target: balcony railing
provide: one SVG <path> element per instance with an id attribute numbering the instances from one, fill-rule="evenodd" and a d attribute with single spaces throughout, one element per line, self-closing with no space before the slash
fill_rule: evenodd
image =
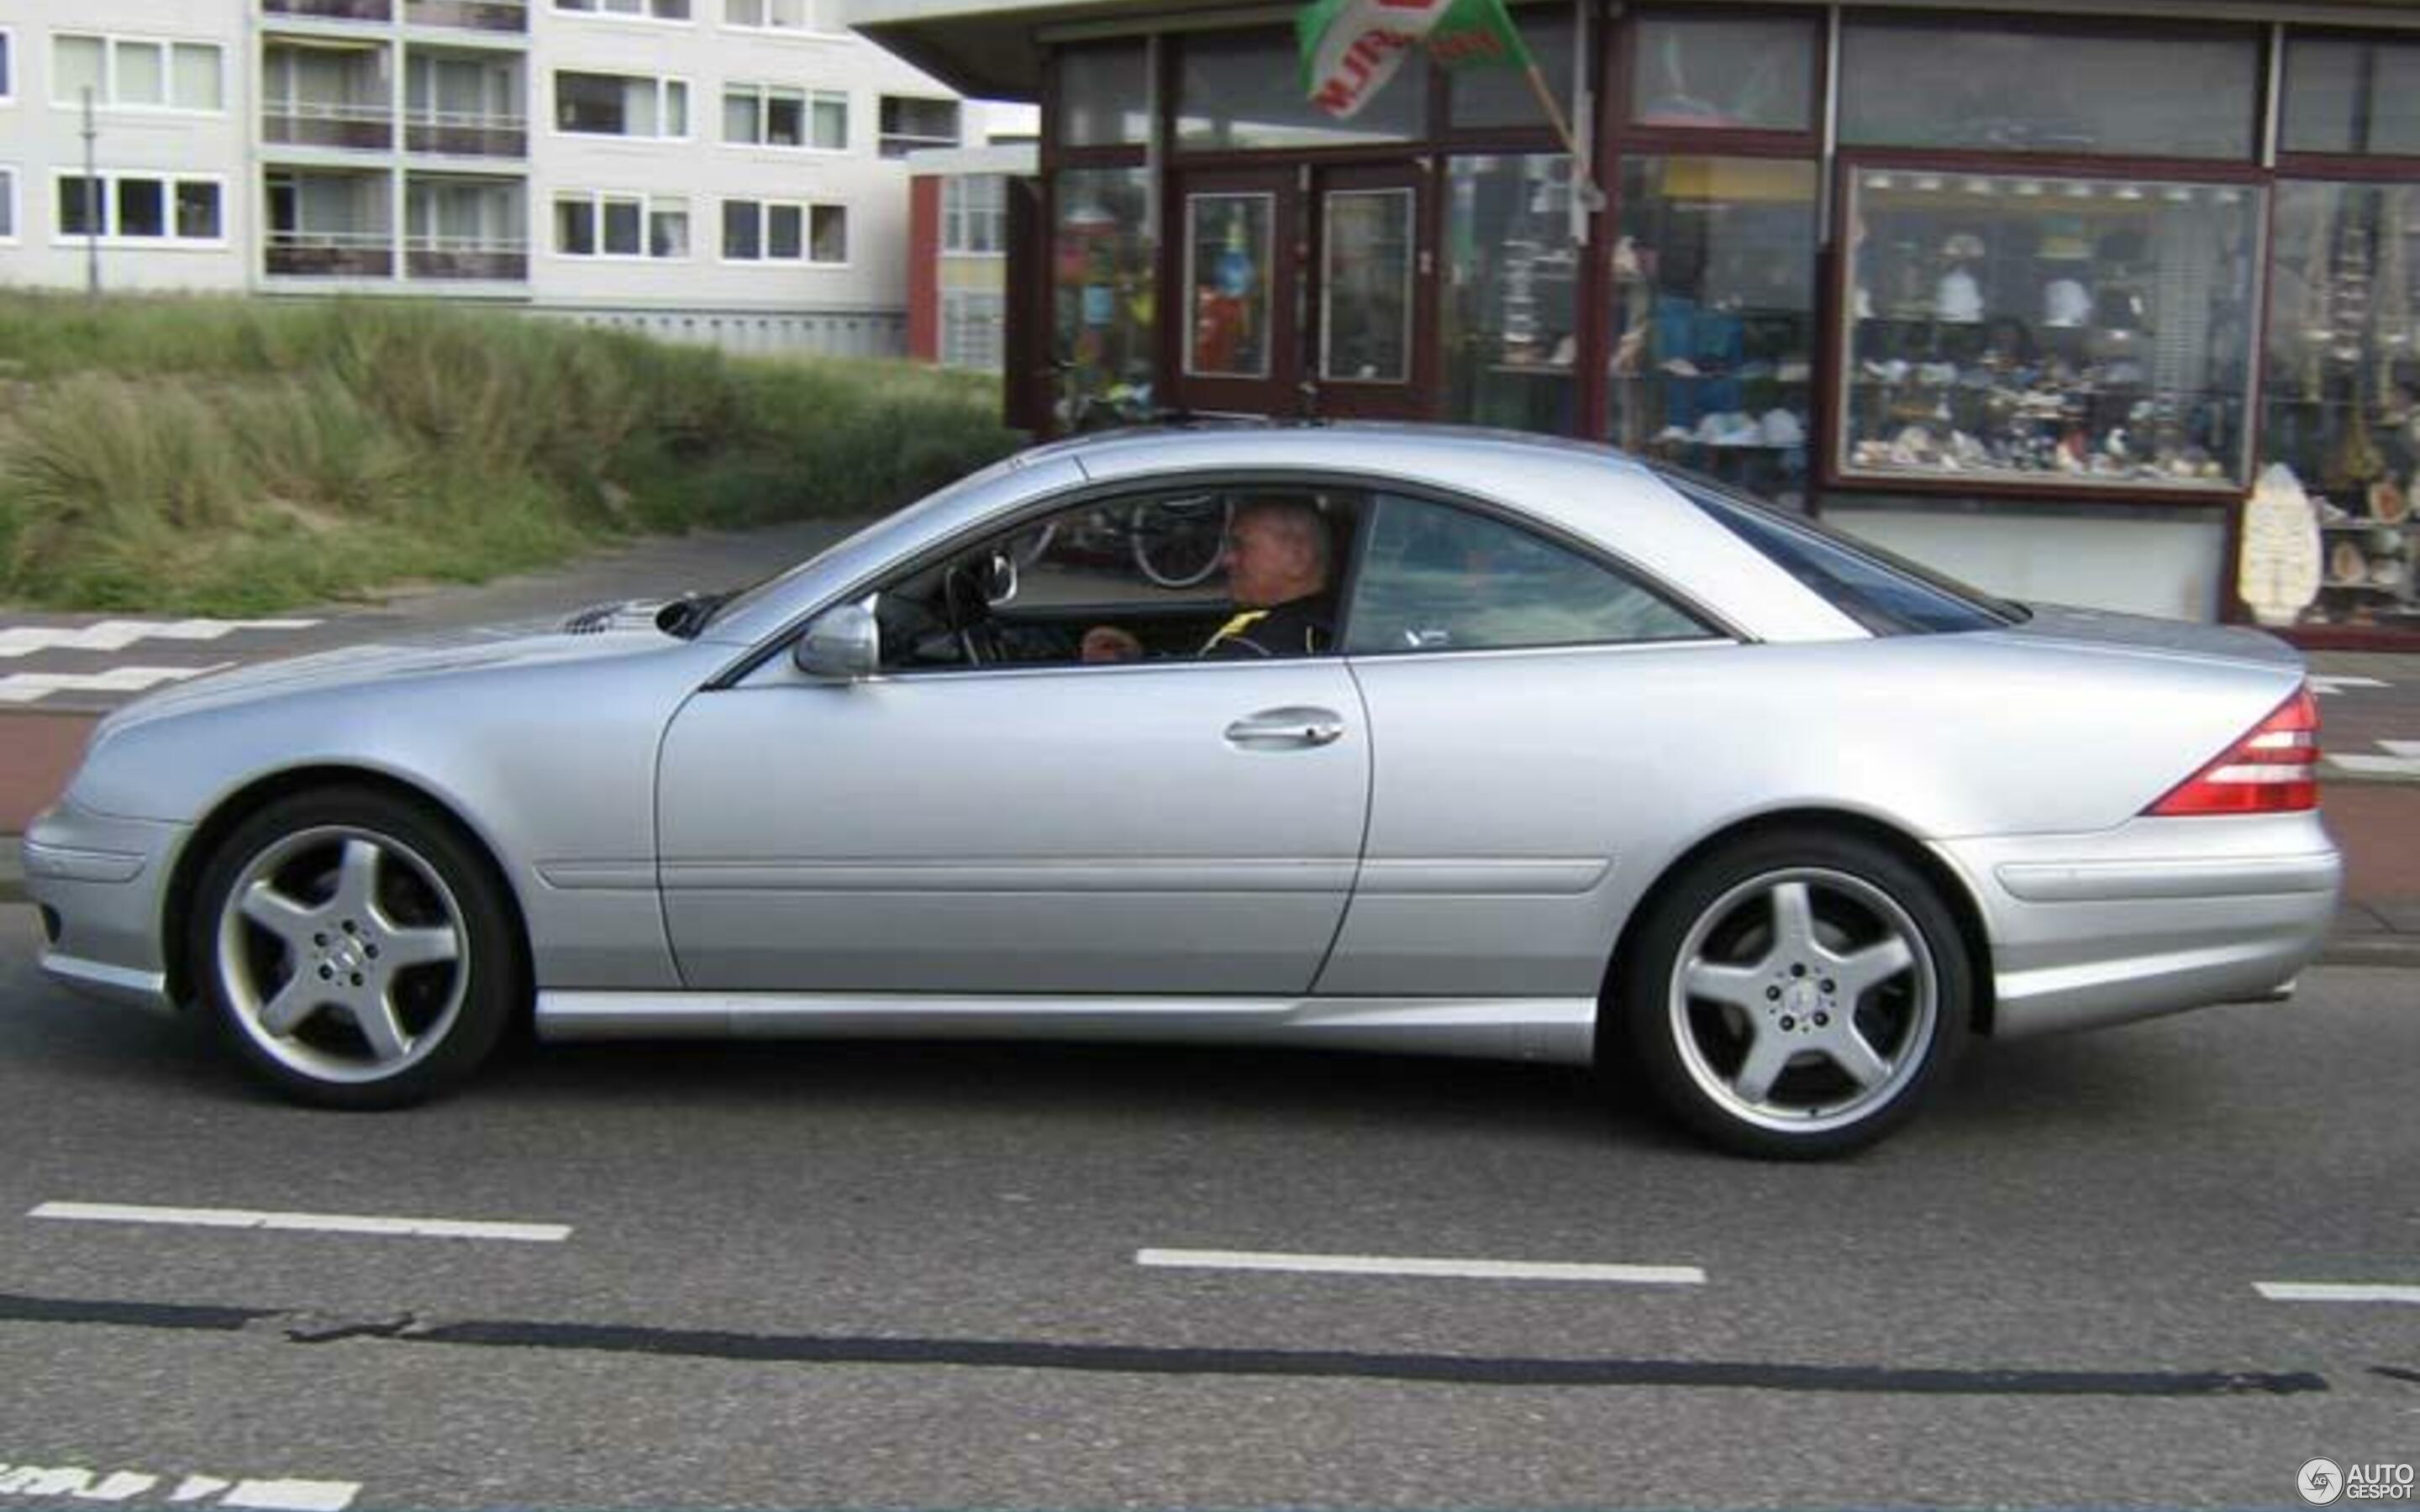
<path id="1" fill-rule="evenodd" d="M 525 33 L 529 32 L 529 8 L 525 0 L 405 0 L 406 22 L 414 25 L 459 28 L 493 32 Z"/>
<path id="2" fill-rule="evenodd" d="M 412 279 L 525 282 L 528 276 L 527 242 L 521 240 L 489 238 L 418 236 L 408 239 L 407 271 Z"/>
<path id="3" fill-rule="evenodd" d="M 527 119 L 520 116 L 486 115 L 414 110 L 406 116 L 406 146 L 410 152 L 465 157 L 524 158 L 528 155 Z"/>
<path id="4" fill-rule="evenodd" d="M 383 231 L 357 232 L 272 231 L 269 234 L 265 265 L 268 275 L 284 277 L 390 278 L 395 273 L 395 252 L 392 235 Z"/>
<path id="5" fill-rule="evenodd" d="M 387 23 L 393 20 L 395 0 L 262 0 L 262 11 L 268 15 L 303 18 Z"/>
<path id="6" fill-rule="evenodd" d="M 380 151 L 393 147 L 392 108 L 388 105 L 271 100 L 263 102 L 262 140 L 270 144 Z"/>

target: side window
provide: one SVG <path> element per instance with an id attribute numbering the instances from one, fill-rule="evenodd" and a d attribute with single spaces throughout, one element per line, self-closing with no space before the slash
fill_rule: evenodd
<path id="1" fill-rule="evenodd" d="M 1705 639 L 1719 634 L 1670 602 L 1615 570 L 1492 518 L 1451 507 L 1393 496 L 1382 496 L 1348 618 L 1346 652 L 1356 655 L 1641 642 Z"/>

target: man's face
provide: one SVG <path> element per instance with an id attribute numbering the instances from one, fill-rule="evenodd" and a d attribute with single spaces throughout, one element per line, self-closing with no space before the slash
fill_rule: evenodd
<path id="1" fill-rule="evenodd" d="M 1315 591 L 1319 584 L 1306 581 L 1310 573 L 1307 549 L 1281 522 L 1264 514 L 1246 512 L 1233 520 L 1227 537 L 1225 554 L 1231 598 L 1244 608 L 1264 608 Z"/>

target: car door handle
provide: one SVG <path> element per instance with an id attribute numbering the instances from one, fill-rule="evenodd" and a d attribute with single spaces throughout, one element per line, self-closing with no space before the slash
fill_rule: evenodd
<path id="1" fill-rule="evenodd" d="M 1326 708 L 1297 706 L 1265 710 L 1234 721 L 1226 728 L 1223 735 L 1229 744 L 1250 749 L 1319 748 L 1342 739 L 1346 731 L 1342 717 Z"/>

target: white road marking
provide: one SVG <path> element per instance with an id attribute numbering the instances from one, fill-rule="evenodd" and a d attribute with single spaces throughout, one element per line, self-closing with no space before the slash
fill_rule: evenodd
<path id="1" fill-rule="evenodd" d="M 2420 1286 L 2387 1284 L 2262 1283 L 2255 1283 L 2257 1293 L 2269 1300 L 2297 1302 L 2378 1303 L 2420 1304 Z"/>
<path id="2" fill-rule="evenodd" d="M 2358 676 L 2313 674 L 2307 678 L 2317 694 L 2323 696 L 2336 695 L 2350 687 L 2381 687 L 2392 686 L 2377 679 Z"/>
<path id="3" fill-rule="evenodd" d="M 1152 1267 L 1483 1279 L 1517 1279 L 1662 1285 L 1703 1285 L 1706 1273 L 1699 1267 L 1526 1261 L 1163 1249 L 1142 1249 L 1135 1255 L 1136 1264 Z"/>
<path id="4" fill-rule="evenodd" d="M 219 640 L 231 632 L 252 630 L 297 630 L 315 627 L 323 622 L 316 619 L 265 619 L 237 620 L 186 619 L 174 622 L 110 619 L 81 626 L 56 625 L 20 625 L 0 627 L 0 657 L 19 657 L 49 650 L 119 651 L 142 640 L 195 641 Z"/>
<path id="5" fill-rule="evenodd" d="M 2420 779 L 2420 755 L 2373 755 L 2363 753 L 2329 753 L 2325 759 L 2330 764 L 2350 772 L 2377 776 L 2406 777 Z M 2411 743 L 2397 742 L 2392 744 L 2402 745 Z"/>
<path id="6" fill-rule="evenodd" d="M 532 1242 L 561 1242 L 573 1231 L 565 1225 L 449 1220 L 67 1202 L 46 1202 L 29 1211 L 28 1217 L 54 1220 L 220 1227 L 398 1237 L 458 1238 Z"/>
<path id="7" fill-rule="evenodd" d="M 218 1496 L 217 1506 L 254 1509 L 257 1512 L 345 1512 L 363 1489 L 358 1482 L 291 1478 L 230 1480 L 207 1474 L 184 1474 L 166 1500 L 172 1504 L 194 1504 Z M 149 1493 L 162 1484 L 162 1475 L 135 1471 L 97 1472 L 79 1466 L 0 1465 L 0 1495 L 120 1503 Z"/>
<path id="8" fill-rule="evenodd" d="M 2375 743 L 2397 757 L 2420 760 L 2420 740 L 2382 739 Z"/>
<path id="9" fill-rule="evenodd" d="M 0 676 L 0 703 L 28 703 L 59 692 L 139 692 L 164 682 L 186 680 L 215 672 L 236 665 L 228 661 L 207 666 L 172 668 L 127 665 L 94 673 L 18 672 Z"/>

